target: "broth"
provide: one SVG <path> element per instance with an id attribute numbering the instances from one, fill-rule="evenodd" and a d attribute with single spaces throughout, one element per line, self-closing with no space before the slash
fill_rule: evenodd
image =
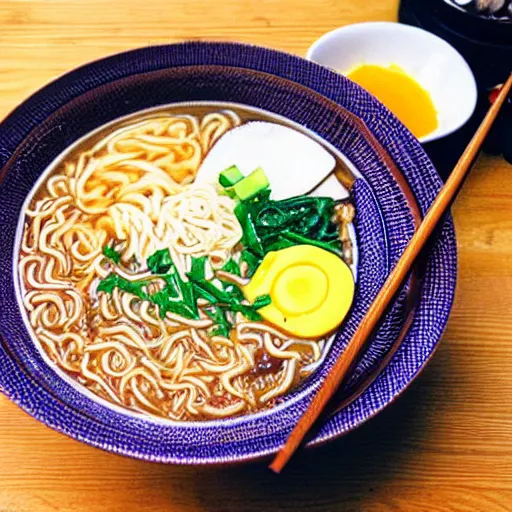
<path id="1" fill-rule="evenodd" d="M 119 120 L 86 137 L 65 153 L 42 179 L 24 213 L 19 272 L 23 302 L 33 334 L 44 353 L 66 374 L 96 395 L 129 410 L 175 420 L 210 420 L 253 412 L 275 405 L 320 365 L 330 345 L 330 338 L 297 338 L 269 323 L 243 295 L 243 284 L 249 280 L 250 266 L 244 259 L 243 230 L 235 213 L 236 201 L 212 185 L 193 183 L 202 161 L 218 140 L 231 129 L 257 119 L 275 123 L 277 119 L 240 107 L 192 105 L 161 108 Z M 350 186 L 354 177 L 338 158 L 335 171 Z M 344 257 L 350 257 L 351 242 L 346 239 Z M 349 224 L 351 217 L 337 222 Z"/>

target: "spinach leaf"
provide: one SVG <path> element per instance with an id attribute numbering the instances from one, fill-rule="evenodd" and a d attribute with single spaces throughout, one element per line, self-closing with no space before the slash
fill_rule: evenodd
<path id="1" fill-rule="evenodd" d="M 191 269 L 189 273 L 187 274 L 190 279 L 197 280 L 205 280 L 205 265 L 207 260 L 207 256 L 202 256 L 198 258 L 192 257 Z"/>
<path id="2" fill-rule="evenodd" d="M 103 253 L 107 258 L 111 259 L 114 263 L 118 264 L 120 261 L 121 256 L 116 250 L 111 247 L 107 245 L 106 244 L 103 248 Z"/>
<path id="3" fill-rule="evenodd" d="M 222 268 L 222 270 L 229 273 L 237 276 L 241 276 L 240 268 L 238 264 L 231 258 L 227 260 L 227 261 Z"/>
<path id="4" fill-rule="evenodd" d="M 172 259 L 170 253 L 168 249 L 162 249 L 157 251 L 150 256 L 147 261 L 148 269 L 154 274 L 164 274 L 169 271 L 173 264 Z"/>
<path id="5" fill-rule="evenodd" d="M 149 296 L 145 289 L 150 281 L 146 280 L 136 281 L 130 281 L 116 274 L 110 274 L 98 284 L 97 291 L 99 292 L 103 291 L 111 294 L 116 287 L 120 289 L 136 296 L 143 300 L 148 300 Z"/>
<path id="6" fill-rule="evenodd" d="M 339 238 L 338 225 L 332 220 L 334 216 L 335 201 L 328 197 L 320 197 L 300 196 L 277 201 L 269 199 L 269 194 L 260 194 L 258 197 L 241 202 L 235 207 L 235 212 L 244 232 L 242 242 L 245 247 L 242 253 L 242 260 L 248 264 L 248 277 L 252 276 L 265 255 L 269 252 L 301 244 L 314 245 L 329 251 L 341 257 L 342 253 L 342 245 Z"/>
<path id="7" fill-rule="evenodd" d="M 213 336 L 218 335 L 228 337 L 232 328 L 231 324 L 228 320 L 226 316 L 226 312 L 222 308 L 217 306 L 205 308 L 205 313 L 214 321 L 215 327 L 210 334 Z"/>

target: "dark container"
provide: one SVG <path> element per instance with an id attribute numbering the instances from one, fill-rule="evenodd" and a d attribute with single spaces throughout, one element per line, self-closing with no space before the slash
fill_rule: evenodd
<path id="1" fill-rule="evenodd" d="M 489 92 L 496 86 L 505 82 L 512 70 L 512 18 L 499 18 L 478 14 L 473 10 L 457 6 L 450 0 L 401 0 L 398 21 L 425 29 L 441 37 L 457 49 L 468 62 L 476 78 L 478 90 L 478 102 L 474 115 L 462 129 L 443 139 L 426 144 L 425 149 L 436 165 L 441 175 L 445 178 L 456 162 L 489 107 Z M 509 100 L 485 144 L 484 151 L 495 154 L 502 154 L 510 160 L 512 151 L 511 127 L 512 121 L 512 102 Z"/>

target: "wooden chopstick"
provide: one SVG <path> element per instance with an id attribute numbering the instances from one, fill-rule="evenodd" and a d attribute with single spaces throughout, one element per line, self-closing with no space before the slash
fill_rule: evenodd
<path id="1" fill-rule="evenodd" d="M 426 215 L 376 297 L 348 345 L 331 369 L 309 406 L 270 465 L 270 469 L 276 473 L 280 473 L 302 442 L 344 379 L 352 364 L 374 330 L 382 316 L 408 274 L 413 264 L 437 225 L 456 197 L 488 133 L 512 87 L 512 72 L 505 84 L 443 187 L 432 204 Z"/>

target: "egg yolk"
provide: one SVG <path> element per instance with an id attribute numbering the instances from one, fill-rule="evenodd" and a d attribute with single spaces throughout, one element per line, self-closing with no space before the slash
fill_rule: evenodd
<path id="1" fill-rule="evenodd" d="M 318 338 L 331 332 L 342 322 L 352 303 L 354 292 L 354 283 L 352 274 L 345 262 L 333 253 L 314 246 L 306 245 L 298 245 L 267 254 L 249 283 L 243 289 L 244 294 L 250 302 L 254 302 L 259 295 L 270 294 L 271 304 L 260 309 L 259 313 L 268 321 L 285 331 L 297 337 Z"/>
<path id="2" fill-rule="evenodd" d="M 438 126 L 437 113 L 429 93 L 416 81 L 404 72 L 399 66 L 393 65 L 386 67 L 376 65 L 364 64 L 354 69 L 347 74 L 349 78 L 360 85 L 374 95 L 398 117 L 402 122 L 417 138 L 425 136 L 433 132 Z"/>

